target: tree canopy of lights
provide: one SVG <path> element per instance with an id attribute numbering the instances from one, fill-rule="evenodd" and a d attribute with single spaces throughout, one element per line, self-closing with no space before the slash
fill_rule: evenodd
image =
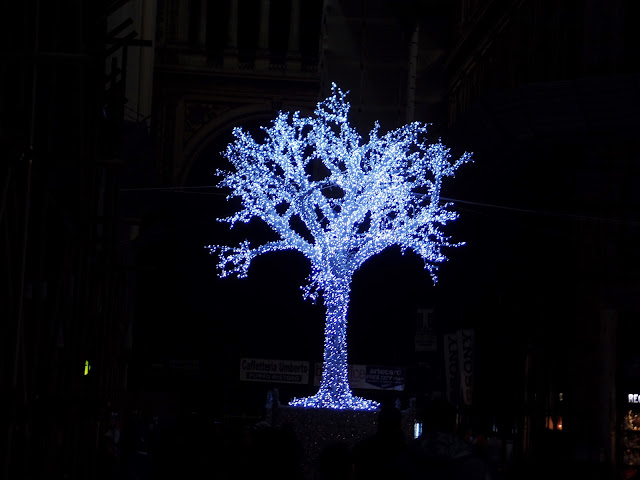
<path id="1" fill-rule="evenodd" d="M 237 246 L 208 245 L 209 253 L 218 253 L 220 276 L 235 275 L 246 278 L 252 260 L 262 254 L 282 250 L 297 250 L 311 262 L 311 272 L 303 289 L 304 297 L 315 301 L 321 297 L 326 309 L 322 378 L 318 392 L 314 396 L 292 399 L 290 406 L 337 409 L 376 410 L 379 403 L 353 395 L 348 379 L 347 344 L 347 315 L 352 277 L 367 259 L 394 245 L 420 255 L 435 284 L 439 265 L 446 260 L 442 247 L 455 247 L 463 243 L 454 243 L 441 231 L 444 225 L 458 217 L 449 203 L 441 203 L 440 195 L 443 179 L 454 175 L 459 166 L 471 160 L 471 153 L 464 153 L 458 160 L 452 160 L 450 150 L 441 143 L 427 144 L 423 139 L 427 131 L 426 124 L 414 122 L 380 136 L 377 121 L 365 143 L 348 121 L 349 104 L 344 93 L 333 83 L 331 96 L 319 103 L 309 118 L 296 113 L 280 112 L 269 128 L 263 127 L 264 137 L 260 143 L 240 128 L 233 129 L 235 140 L 227 146 L 224 156 L 235 166 L 235 171 L 220 171 L 220 186 L 232 191 L 227 198 L 240 197 L 243 207 L 230 217 L 218 219 L 233 226 L 239 222 L 248 223 L 254 216 L 265 222 L 277 235 L 277 240 L 255 246 L 246 240 Z"/>

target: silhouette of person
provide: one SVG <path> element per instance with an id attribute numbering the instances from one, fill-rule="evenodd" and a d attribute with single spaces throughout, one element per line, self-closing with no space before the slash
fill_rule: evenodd
<path id="1" fill-rule="evenodd" d="M 488 468 L 484 460 L 456 429 L 456 414 L 455 407 L 444 399 L 434 399 L 425 407 L 424 428 L 422 435 L 411 444 L 411 457 L 421 478 L 438 479 L 452 479 L 485 480 L 488 476 Z"/>
<path id="2" fill-rule="evenodd" d="M 402 416 L 400 410 L 384 403 L 378 415 L 377 430 L 375 434 L 362 440 L 353 447 L 353 459 L 355 479 L 387 479 L 391 478 L 402 480 L 410 477 L 410 464 L 408 454 L 408 446 L 401 425 Z"/>
<path id="3" fill-rule="evenodd" d="M 286 424 L 278 427 L 270 426 L 262 426 L 254 430 L 254 443 L 251 450 L 251 454 L 254 470 L 250 478 L 258 478 L 263 475 L 269 478 L 278 478 L 282 480 L 303 480 L 303 473 L 301 465 L 303 457 L 303 449 L 290 425 Z"/>
<path id="4" fill-rule="evenodd" d="M 353 480 L 352 455 L 351 450 L 347 444 L 343 442 L 335 441 L 324 446 L 318 455 L 316 467 L 316 477 L 319 480 Z"/>

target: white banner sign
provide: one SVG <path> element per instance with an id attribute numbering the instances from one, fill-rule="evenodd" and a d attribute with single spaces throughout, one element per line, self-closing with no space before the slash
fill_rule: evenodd
<path id="1" fill-rule="evenodd" d="M 300 361 L 277 360 L 242 358 L 240 361 L 240 380 L 247 381 L 282 383 L 309 384 L 309 379 L 310 366 L 309 362 Z"/>

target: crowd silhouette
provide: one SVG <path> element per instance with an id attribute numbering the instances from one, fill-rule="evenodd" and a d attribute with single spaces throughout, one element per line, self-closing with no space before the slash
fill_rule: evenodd
<path id="1" fill-rule="evenodd" d="M 332 440 L 323 444 L 315 458 L 309 459 L 292 425 L 272 425 L 264 421 L 251 425 L 231 425 L 218 422 L 208 423 L 199 418 L 162 423 L 156 419 L 129 418 L 124 423 L 116 416 L 111 416 L 103 434 L 103 449 L 100 480 L 157 480 L 200 477 L 205 472 L 219 479 L 239 480 L 271 477 L 283 480 L 362 480 L 391 479 L 397 480 L 432 479 L 464 479 L 493 480 L 485 445 L 470 437 L 468 428 L 457 428 L 455 407 L 445 401 L 433 400 L 424 409 L 424 431 L 418 438 L 408 438 L 402 427 L 402 413 L 396 406 L 383 404 L 377 416 L 375 433 L 355 443 Z"/>

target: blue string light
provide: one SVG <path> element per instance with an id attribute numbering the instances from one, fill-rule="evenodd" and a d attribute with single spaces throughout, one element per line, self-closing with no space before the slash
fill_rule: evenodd
<path id="1" fill-rule="evenodd" d="M 231 228 L 238 222 L 247 223 L 254 217 L 259 218 L 280 236 L 278 240 L 253 247 L 247 240 L 234 247 L 208 244 L 209 253 L 218 253 L 220 276 L 236 275 L 241 278 L 246 277 L 252 260 L 259 255 L 280 250 L 298 250 L 311 262 L 311 273 L 302 289 L 305 298 L 315 301 L 322 296 L 326 310 L 322 379 L 317 395 L 290 401 L 291 406 L 338 409 L 374 410 L 379 407 L 377 402 L 354 396 L 348 381 L 346 329 L 351 279 L 366 260 L 393 245 L 416 252 L 424 261 L 434 283 L 437 279 L 438 265 L 446 260 L 442 247 L 458 247 L 464 243 L 452 243 L 440 228 L 458 217 L 457 213 L 449 209 L 450 203 L 440 204 L 440 190 L 444 177 L 452 177 L 459 166 L 471 160 L 471 153 L 465 153 L 455 161 L 451 160 L 450 150 L 441 143 L 427 144 L 421 138 L 428 132 L 425 124 L 414 122 L 380 136 L 377 121 L 366 144 L 346 120 L 350 106 L 344 93 L 333 83 L 331 96 L 318 103 L 311 118 L 280 111 L 270 128 L 262 127 L 265 136 L 264 143 L 258 143 L 240 127 L 232 130 L 236 140 L 227 146 L 224 154 L 236 171 L 218 171 L 221 186 L 232 191 L 227 198 L 240 197 L 243 207 L 231 216 L 218 220 L 230 223 Z M 318 160 L 327 169 L 324 178 L 313 178 Z M 293 227 L 301 222 L 304 229 Z"/>

